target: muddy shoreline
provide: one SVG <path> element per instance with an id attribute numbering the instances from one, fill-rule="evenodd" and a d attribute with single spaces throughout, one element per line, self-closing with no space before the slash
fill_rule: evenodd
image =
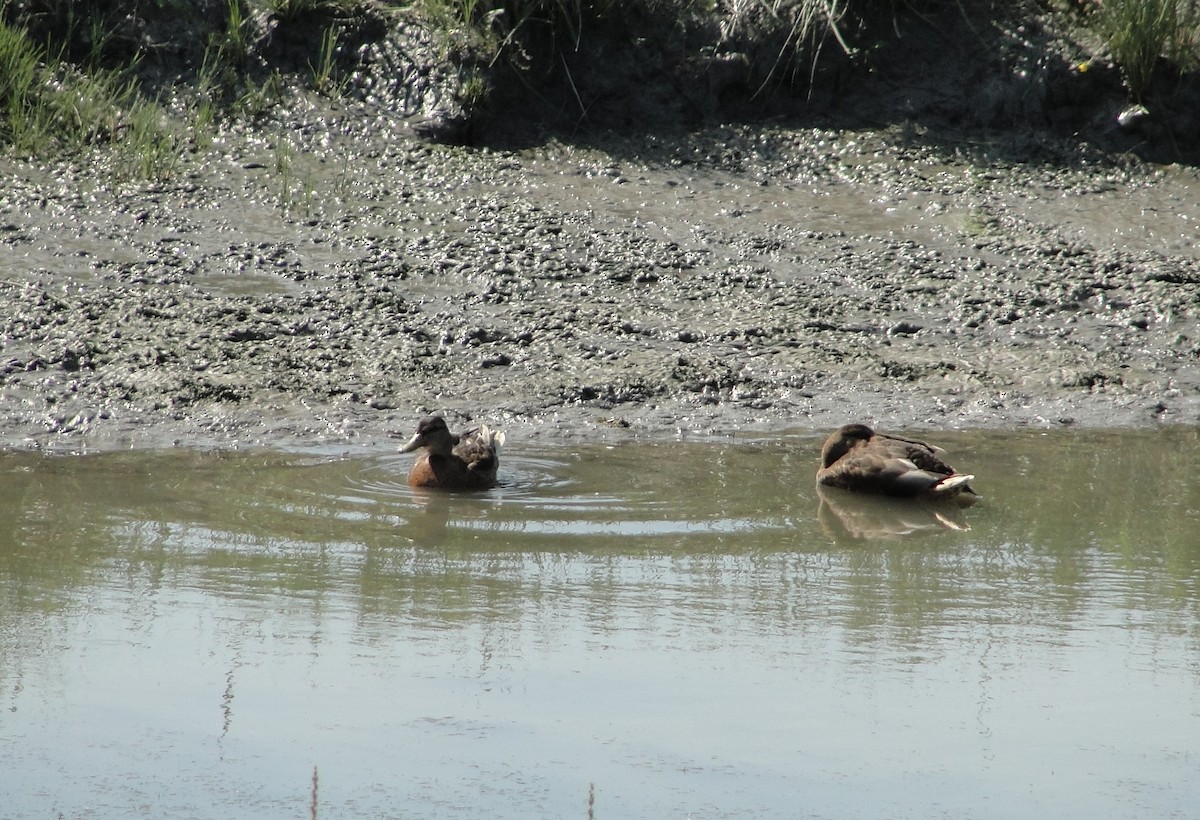
<path id="1" fill-rule="evenodd" d="M 511 447 L 529 436 L 569 439 L 758 436 L 784 430 L 823 430 L 855 418 L 889 428 L 1128 427 L 1200 423 L 1200 176 L 1193 168 L 1116 162 L 1064 144 L 1058 162 L 1023 162 L 996 146 L 934 144 L 902 130 L 862 131 L 760 125 L 561 143 L 511 151 L 432 145 L 365 104 L 316 101 L 256 130 L 229 128 L 172 183 L 112 182 L 101 153 L 84 170 L 3 160 L 0 230 L 4 261 L 0 285 L 0 445 L 73 450 L 173 446 L 384 447 L 431 410 L 445 413 L 453 426 L 480 420 L 507 430 Z"/>

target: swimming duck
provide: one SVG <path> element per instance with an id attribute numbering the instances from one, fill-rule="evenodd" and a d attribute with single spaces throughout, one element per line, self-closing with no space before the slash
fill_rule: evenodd
<path id="1" fill-rule="evenodd" d="M 942 449 L 922 441 L 877 433 L 864 424 L 848 424 L 838 429 L 827 438 L 821 451 L 821 466 L 817 472 L 817 484 L 861 492 L 951 502 L 963 507 L 973 505 L 979 497 L 968 483 L 975 476 L 958 473 L 941 458 Z"/>
<path id="2" fill-rule="evenodd" d="M 454 436 L 441 416 L 431 416 L 420 420 L 415 434 L 399 451 L 405 453 L 424 448 L 414 463 L 408 475 L 408 485 L 415 487 L 454 490 L 472 490 L 485 489 L 495 486 L 498 466 L 498 450 L 504 439 L 504 434 L 483 426 Z"/>

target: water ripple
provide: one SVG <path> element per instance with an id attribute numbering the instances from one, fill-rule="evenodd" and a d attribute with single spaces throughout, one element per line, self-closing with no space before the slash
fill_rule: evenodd
<path id="1" fill-rule="evenodd" d="M 364 461 L 344 473 L 345 487 L 325 490 L 334 494 L 344 514 L 361 513 L 363 506 L 388 505 L 399 518 L 411 523 L 420 518 L 438 518 L 448 531 L 564 537 L 651 538 L 670 536 L 711 536 L 778 529 L 784 526 L 784 518 L 734 514 L 697 503 L 699 496 L 668 481 L 625 482 L 620 455 L 601 450 L 595 453 L 573 451 L 524 453 L 505 456 L 498 487 L 479 493 L 448 494 L 409 488 L 405 482 L 410 459 L 400 455 Z M 607 453 L 614 463 L 605 465 Z"/>

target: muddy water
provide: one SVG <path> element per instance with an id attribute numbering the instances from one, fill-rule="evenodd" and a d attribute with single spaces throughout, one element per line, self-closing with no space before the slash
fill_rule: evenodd
<path id="1" fill-rule="evenodd" d="M 811 483 L 815 438 L 607 446 L 510 446 L 498 490 L 470 497 L 422 496 L 404 486 L 405 457 L 386 454 L 140 452 L 79 457 L 3 456 L 0 521 L 0 815 L 6 817 L 604 817 L 1067 817 L 1187 815 L 1200 801 L 1195 769 L 1200 753 L 1200 490 L 1186 478 L 1200 471 L 1200 430 L 1168 428 L 1140 433 L 970 433 L 939 436 L 961 466 L 976 472 L 984 503 L 958 517 L 818 496 Z"/>

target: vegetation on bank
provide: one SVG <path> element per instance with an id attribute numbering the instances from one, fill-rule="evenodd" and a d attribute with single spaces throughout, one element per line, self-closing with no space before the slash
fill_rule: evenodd
<path id="1" fill-rule="evenodd" d="M 61 48 L 52 52 L 52 46 L 38 44 L 20 27 L 0 21 L 0 137 L 17 154 L 42 156 L 62 152 L 74 154 L 93 144 L 119 141 L 130 151 L 127 158 L 141 175 L 154 175 L 175 146 L 161 125 L 160 108 L 143 96 L 128 72 L 107 69 L 88 59 L 77 64 L 64 58 Z"/>
<path id="2" fill-rule="evenodd" d="M 220 119 L 251 117 L 283 99 L 285 85 L 281 70 L 256 59 L 257 13 L 282 24 L 340 13 L 348 8 L 347 0 L 266 0 L 254 5 L 241 0 L 220 0 L 221 23 L 208 29 L 200 54 L 184 60 L 178 76 L 166 83 L 145 69 L 151 50 L 134 36 L 143 21 L 134 14 L 137 3 L 118 0 L 5 2 L 0 15 L 0 142 L 9 152 L 28 157 L 76 156 L 95 146 L 111 146 L 117 171 L 133 178 L 169 178 L 184 151 L 202 149 L 210 142 Z M 331 24 L 323 30 L 316 53 L 304 72 L 313 90 L 336 94 L 340 87 L 335 57 L 336 29 Z M 166 18 L 190 5 L 179 0 L 156 0 L 157 13 Z M 179 31 L 181 38 L 195 34 L 185 24 Z"/>
<path id="3" fill-rule="evenodd" d="M 221 118 L 251 118 L 276 103 L 299 76 L 318 94 L 341 94 L 355 57 L 343 41 L 349 21 L 374 18 L 381 37 L 391 16 L 414 15 L 439 32 L 450 60 L 451 44 L 466 44 L 478 67 L 467 73 L 460 94 L 466 107 L 485 103 L 488 74 L 497 67 L 530 74 L 529 84 L 537 84 L 536 64 L 576 50 L 589 38 L 609 36 L 618 29 L 634 41 L 642 31 L 666 32 L 689 47 L 712 51 L 714 42 L 733 52 L 751 52 L 764 85 L 804 92 L 827 49 L 868 64 L 880 37 L 899 30 L 896 19 L 953 8 L 982 26 L 1005 5 L 966 0 L 762 0 L 737 4 L 708 0 L 413 0 L 205 0 L 2 0 L 0 7 L 0 145 L 23 156 L 76 156 L 95 145 L 111 146 L 121 168 L 132 177 L 169 177 L 183 152 L 204 148 Z M 1131 100 L 1146 102 L 1158 78 L 1181 75 L 1200 68 L 1200 0 L 1042 0 L 1048 8 L 1093 35 L 1119 69 Z M 175 73 L 162 69 L 163 31 L 201 43 L 189 54 L 186 44 L 169 42 Z M 289 37 L 297 39 L 293 52 L 307 55 L 300 66 L 284 47 Z M 166 27 L 150 32 L 154 19 Z M 705 30 L 708 41 L 690 35 Z"/>
<path id="4" fill-rule="evenodd" d="M 1130 94 L 1138 102 L 1146 100 L 1156 72 L 1165 66 L 1177 74 L 1195 70 L 1200 63 L 1200 0 L 1093 0 L 1084 4 L 1087 21 L 1102 38 L 1123 75 Z"/>

